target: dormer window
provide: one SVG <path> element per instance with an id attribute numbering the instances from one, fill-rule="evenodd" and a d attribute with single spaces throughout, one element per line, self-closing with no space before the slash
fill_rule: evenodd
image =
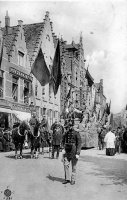
<path id="1" fill-rule="evenodd" d="M 24 53 L 23 53 L 20 51 L 18 51 L 18 65 L 20 66 L 24 66 Z"/>

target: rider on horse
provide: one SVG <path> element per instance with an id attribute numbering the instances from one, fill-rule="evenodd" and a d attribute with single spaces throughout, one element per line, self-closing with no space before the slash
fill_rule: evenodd
<path id="1" fill-rule="evenodd" d="M 34 157 L 34 150 L 36 154 L 35 153 L 35 158 L 39 157 L 38 156 L 37 148 L 38 150 L 40 146 L 40 133 L 39 128 L 40 124 L 36 116 L 36 113 L 33 113 L 32 117 L 29 122 L 30 128 L 30 132 L 31 132 L 29 136 L 31 144 L 31 158 Z"/>
<path id="2" fill-rule="evenodd" d="M 49 131 L 50 133 L 49 129 L 49 125 L 48 122 L 46 118 L 46 115 L 43 115 L 43 119 L 41 121 L 40 128 L 39 129 L 41 137 L 40 138 L 40 142 L 42 149 L 42 154 L 44 154 L 44 148 L 47 144 L 45 143 L 48 143 L 49 146 L 50 142 L 50 138 Z"/>

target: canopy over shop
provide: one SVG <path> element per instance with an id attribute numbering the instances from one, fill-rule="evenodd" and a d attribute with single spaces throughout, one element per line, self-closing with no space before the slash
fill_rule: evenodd
<path id="1" fill-rule="evenodd" d="M 7 129 L 12 127 L 15 122 L 20 122 L 24 120 L 27 121 L 29 121 L 31 117 L 31 113 L 19 111 L 9 109 L 5 108 L 0 108 L 0 128 L 4 128 Z"/>

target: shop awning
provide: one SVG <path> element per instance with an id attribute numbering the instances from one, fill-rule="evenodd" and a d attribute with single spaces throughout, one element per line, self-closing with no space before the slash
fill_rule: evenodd
<path id="1" fill-rule="evenodd" d="M 0 112 L 7 113 L 12 113 L 12 110 L 11 109 L 3 108 L 0 107 Z"/>
<path id="2" fill-rule="evenodd" d="M 18 111 L 14 111 L 13 109 L 13 114 L 21 121 L 25 121 L 23 120 L 27 121 L 30 120 L 31 117 L 31 113 L 24 112 Z"/>

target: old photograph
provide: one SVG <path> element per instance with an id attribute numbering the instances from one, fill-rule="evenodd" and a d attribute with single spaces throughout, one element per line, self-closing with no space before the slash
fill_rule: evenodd
<path id="1" fill-rule="evenodd" d="M 5 1 L 0 0 L 0 200 L 116 200 L 125 200 L 127 196 L 127 81 L 127 0 L 73 0 L 71 1 L 49 0 L 32 1 L 28 0 L 20 1 L 11 0 Z"/>

